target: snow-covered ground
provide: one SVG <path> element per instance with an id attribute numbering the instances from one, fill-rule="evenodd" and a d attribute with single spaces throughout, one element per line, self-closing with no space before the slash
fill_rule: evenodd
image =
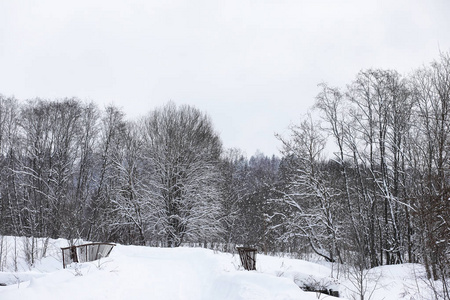
<path id="1" fill-rule="evenodd" d="M 24 244 L 25 238 L 15 238 L 3 237 L 3 245 L 0 249 L 0 281 L 8 286 L 0 286 L 0 299 L 33 299 L 37 300 L 60 299 L 190 299 L 218 300 L 225 299 L 300 299 L 318 299 L 319 295 L 314 292 L 304 292 L 298 286 L 312 286 L 339 289 L 342 296 L 348 299 L 357 298 L 358 289 L 355 278 L 362 276 L 367 299 L 427 299 L 428 291 L 425 281 L 416 280 L 415 273 L 422 270 L 419 265 L 404 265 L 381 267 L 345 278 L 343 271 L 329 265 L 282 257 L 257 256 L 257 271 L 244 271 L 240 265 L 239 256 L 200 248 L 176 248 L 172 249 L 117 245 L 109 257 L 93 262 L 72 265 L 63 270 L 60 248 L 69 245 L 65 240 L 49 240 L 45 256 L 31 268 L 27 267 L 23 249 L 17 246 Z M 330 296 L 321 295 L 321 299 L 336 299 Z M 339 270 L 342 278 L 336 279 Z M 11 272 L 16 267 L 17 271 Z"/>

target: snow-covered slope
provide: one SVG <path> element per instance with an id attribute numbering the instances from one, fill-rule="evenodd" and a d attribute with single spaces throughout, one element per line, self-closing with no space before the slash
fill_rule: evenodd
<path id="1" fill-rule="evenodd" d="M 0 286 L 0 300 L 32 299 L 36 300 L 63 299 L 100 299 L 207 300 L 240 300 L 248 299 L 263 300 L 302 299 L 307 300 L 318 299 L 319 294 L 302 291 L 299 286 L 339 290 L 342 299 L 358 299 L 361 291 L 365 292 L 365 299 L 379 300 L 414 299 L 432 299 L 430 283 L 422 279 L 423 266 L 410 264 L 380 267 L 358 273 L 350 271 L 344 267 L 322 263 L 315 263 L 283 257 L 257 255 L 257 271 L 246 271 L 241 268 L 238 255 L 197 248 L 158 248 L 116 245 L 109 257 L 93 262 L 72 265 L 66 269 L 62 269 L 61 248 L 69 244 L 64 240 L 37 240 L 35 256 L 39 256 L 40 248 L 46 245 L 45 257 L 37 261 L 31 269 L 27 264 L 25 245 L 30 241 L 25 238 L 0 237 L 0 284 L 4 282 L 8 286 Z M 320 299 L 334 299 L 329 295 L 321 295 Z M 362 278 L 363 287 L 358 286 L 358 278 Z M 432 288 L 440 288 L 437 282 Z"/>
<path id="2" fill-rule="evenodd" d="M 12 299 L 138 299 L 206 299 L 311 299 L 317 299 L 311 295 L 301 291 L 292 280 L 258 272 L 250 272 L 237 270 L 238 258 L 228 254 L 216 254 L 210 250 L 194 248 L 182 248 L 168 249 L 117 245 L 109 257 L 95 262 L 73 265 L 69 268 L 63 269 L 58 257 L 47 257 L 30 272 L 21 272 L 22 276 L 26 273 L 31 280 L 27 282 L 0 287 L 0 300 Z"/>

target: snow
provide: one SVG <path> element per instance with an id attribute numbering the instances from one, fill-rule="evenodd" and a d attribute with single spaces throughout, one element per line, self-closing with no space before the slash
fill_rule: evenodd
<path id="1" fill-rule="evenodd" d="M 238 299 L 317 299 L 301 291 L 291 280 L 255 271 L 251 272 L 240 270 L 238 266 L 238 257 L 230 254 L 217 253 L 213 251 L 199 248 L 158 248 L 116 245 L 109 257 L 94 262 L 79 264 L 72 264 L 69 268 L 63 269 L 60 256 L 57 251 L 58 246 L 66 246 L 53 244 L 52 256 L 43 259 L 35 267 L 28 271 L 17 272 L 16 275 L 25 282 L 12 284 L 11 272 L 1 272 L 0 282 L 7 281 L 10 285 L 0 288 L 0 299 L 140 299 L 151 296 L 151 299 Z"/>
<path id="2" fill-rule="evenodd" d="M 66 240 L 50 240 L 45 256 L 30 269 L 24 260 L 23 249 L 12 251 L 13 237 L 3 237 L 3 250 L 0 254 L 0 281 L 8 286 L 0 286 L 0 299 L 34 299 L 38 300 L 59 299 L 140 299 L 145 298 L 170 300 L 205 299 L 267 300 L 302 299 L 307 300 L 318 299 L 319 294 L 314 292 L 304 292 L 298 286 L 313 285 L 340 290 L 342 299 L 355 299 L 355 288 L 350 277 L 341 276 L 340 280 L 335 279 L 336 271 L 330 264 L 309 262 L 285 257 L 274 257 L 257 254 L 257 271 L 246 271 L 241 268 L 238 255 L 229 254 L 200 248 L 160 248 L 116 245 L 108 257 L 94 262 L 74 264 L 63 270 L 60 247 L 69 246 Z M 408 265 L 386 266 L 373 269 L 363 274 L 367 280 L 366 291 L 375 299 L 422 299 L 425 284 L 418 281 L 414 275 L 423 270 L 420 265 Z M 19 267 L 17 272 L 11 272 L 14 260 Z M 321 295 L 320 299 L 337 299 L 327 295 Z M 24 239 L 17 238 L 20 243 Z"/>

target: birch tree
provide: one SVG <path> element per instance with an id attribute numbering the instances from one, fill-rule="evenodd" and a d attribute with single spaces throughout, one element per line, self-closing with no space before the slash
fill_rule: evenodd
<path id="1" fill-rule="evenodd" d="M 417 216 L 420 223 L 416 224 L 421 228 L 420 235 L 422 243 L 422 257 L 424 261 L 429 279 L 448 278 L 448 268 L 442 266 L 449 264 L 450 243 L 449 239 L 450 233 L 449 196 L 449 164 L 450 98 L 450 54 L 442 54 L 440 60 L 433 62 L 431 67 L 421 68 L 413 75 L 414 97 L 417 106 L 416 115 L 418 122 L 418 135 L 422 142 L 415 145 L 416 153 L 418 180 L 414 187 L 414 195 L 416 196 Z"/>
<path id="2" fill-rule="evenodd" d="M 340 191 L 335 189 L 328 184 L 330 181 L 327 172 L 321 167 L 323 151 L 325 144 L 325 139 L 318 129 L 320 124 L 313 122 L 311 118 L 296 126 L 291 126 L 291 139 L 280 138 L 283 144 L 283 155 L 295 158 L 295 163 L 292 177 L 288 184 L 287 192 L 282 199 L 284 203 L 290 207 L 291 214 L 285 216 L 285 225 L 288 229 L 282 238 L 287 239 L 298 236 L 306 238 L 314 252 L 329 261 L 341 261 L 339 240 L 340 232 L 340 226 L 336 217 L 340 208 L 337 201 Z"/>

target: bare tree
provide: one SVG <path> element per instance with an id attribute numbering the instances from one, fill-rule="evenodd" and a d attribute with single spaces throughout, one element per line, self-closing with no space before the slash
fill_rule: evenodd
<path id="1" fill-rule="evenodd" d="M 418 123 L 418 135 L 422 143 L 415 145 L 417 160 L 419 183 L 415 185 L 415 193 L 418 219 L 421 230 L 421 238 L 425 243 L 422 248 L 422 255 L 429 278 L 440 279 L 448 278 L 449 274 L 447 267 L 449 263 L 450 243 L 448 238 L 450 234 L 449 195 L 449 181 L 448 172 L 450 164 L 448 152 L 450 136 L 450 54 L 441 54 L 440 60 L 432 63 L 431 67 L 419 69 L 413 76 L 414 96 L 417 105 L 416 116 Z"/>
<path id="2" fill-rule="evenodd" d="M 290 215 L 285 216 L 285 225 L 288 229 L 282 237 L 284 239 L 299 236 L 307 238 L 312 250 L 329 261 L 341 261 L 338 238 L 340 234 L 336 216 L 338 212 L 338 197 L 341 192 L 330 186 L 327 172 L 323 167 L 322 153 L 325 146 L 325 138 L 319 131 L 320 125 L 309 119 L 304 121 L 298 126 L 291 126 L 291 139 L 287 140 L 279 137 L 284 146 L 283 151 L 284 156 L 291 156 L 296 160 L 291 180 L 287 183 L 289 187 L 282 200 L 286 204 L 291 208 Z"/>
<path id="3" fill-rule="evenodd" d="M 78 149 L 76 163 L 74 167 L 74 202 L 71 208 L 75 217 L 73 225 L 71 226 L 67 236 L 69 239 L 88 236 L 89 218 L 86 218 L 90 205 L 90 196 L 95 193 L 96 172 L 95 168 L 96 164 L 96 158 L 99 136 L 99 123 L 100 113 L 98 109 L 92 102 L 82 107 L 80 119 L 80 132 L 77 139 Z"/>
<path id="4" fill-rule="evenodd" d="M 116 185 L 112 187 L 112 196 L 113 208 L 116 212 L 116 218 L 111 225 L 117 233 L 114 234 L 119 242 L 136 243 L 144 245 L 149 237 L 147 233 L 149 224 L 156 222 L 149 197 L 146 187 L 145 168 L 142 157 L 143 153 L 143 141 L 140 127 L 135 123 L 127 123 L 124 133 L 123 142 L 123 147 L 113 155 L 113 165 L 117 179 Z"/>
<path id="5" fill-rule="evenodd" d="M 113 218 L 112 214 L 114 210 L 113 209 L 111 200 L 113 196 L 113 186 L 117 185 L 117 180 L 116 171 L 113 166 L 114 164 L 114 155 L 122 148 L 125 128 L 124 113 L 114 106 L 108 106 L 105 111 L 101 119 L 101 123 L 99 129 L 99 140 L 96 149 L 96 157 L 94 166 L 95 170 L 94 179 L 95 177 L 95 186 L 87 210 L 87 239 L 106 240 L 112 239 L 110 224 Z"/>
<path id="6" fill-rule="evenodd" d="M 2 225 L 0 228 L 0 234 L 12 233 L 18 235 L 22 234 L 21 218 L 22 212 L 19 206 L 19 202 L 17 174 L 12 171 L 17 169 L 17 152 L 19 147 L 17 138 L 19 127 L 19 104 L 17 100 L 13 98 L 7 98 L 0 95 L 0 183 L 0 222 Z"/>
<path id="7" fill-rule="evenodd" d="M 144 155 L 146 162 L 148 185 L 155 211 L 158 216 L 158 221 L 154 226 L 156 232 L 162 236 L 169 247 L 179 246 L 183 241 L 190 240 L 214 239 L 221 230 L 218 218 L 220 210 L 220 191 L 218 186 L 220 179 L 218 165 L 222 149 L 219 137 L 215 132 L 208 117 L 195 108 L 188 106 L 177 107 L 172 102 L 162 108 L 152 112 L 144 119 L 144 140 L 145 144 Z"/>

